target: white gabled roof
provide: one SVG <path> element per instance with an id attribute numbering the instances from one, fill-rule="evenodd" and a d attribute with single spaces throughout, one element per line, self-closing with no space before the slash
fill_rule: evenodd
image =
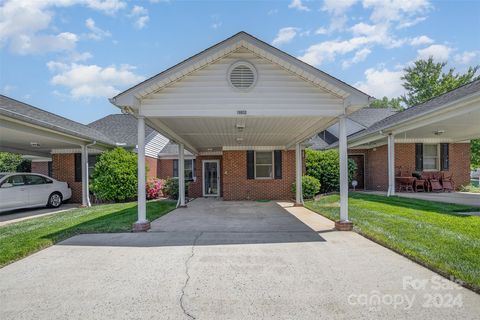
<path id="1" fill-rule="evenodd" d="M 284 69 L 295 74 L 299 77 L 343 99 L 348 98 L 351 106 L 368 104 L 370 96 L 334 77 L 288 54 L 270 45 L 247 33 L 242 31 L 223 41 L 195 55 L 125 91 L 110 99 L 111 103 L 119 107 L 137 107 L 138 101 L 146 96 L 163 88 L 191 73 L 204 67 L 222 58 L 241 47 L 245 48 L 257 55 L 272 62 L 280 66 Z"/>

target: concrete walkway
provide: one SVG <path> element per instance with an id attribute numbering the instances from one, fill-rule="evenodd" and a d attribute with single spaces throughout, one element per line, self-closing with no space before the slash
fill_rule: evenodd
<path id="1" fill-rule="evenodd" d="M 0 269 L 0 319 L 250 319 L 477 319 L 480 312 L 480 296 L 449 281 L 397 254 L 355 233 L 334 231 L 332 222 L 304 208 L 292 207 L 291 203 L 227 202 L 198 198 L 185 209 L 178 209 L 154 222 L 150 232 L 142 233 L 80 235 Z"/>
<path id="2" fill-rule="evenodd" d="M 460 204 L 471 206 L 476 206 L 480 207 L 480 193 L 456 192 L 450 192 L 452 193 L 444 192 L 440 193 L 430 192 L 422 193 L 424 192 L 397 192 L 396 195 L 400 197 L 410 198 L 441 202 L 447 203 Z M 362 192 L 371 194 L 386 195 L 386 192 L 380 191 L 360 191 Z"/>

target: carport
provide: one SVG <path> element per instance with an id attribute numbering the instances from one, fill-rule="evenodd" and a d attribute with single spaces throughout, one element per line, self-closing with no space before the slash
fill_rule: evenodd
<path id="1" fill-rule="evenodd" d="M 346 118 L 350 113 L 369 104 L 370 97 L 341 81 L 287 54 L 244 32 L 241 32 L 225 40 L 114 97 L 110 101 L 124 112 L 133 114 L 138 120 L 138 220 L 135 226 L 136 231 L 150 229 L 150 222 L 146 219 L 145 190 L 145 146 L 144 137 L 145 123 L 175 142 L 179 144 L 179 206 L 185 206 L 184 159 L 184 148 L 196 155 L 212 155 L 221 156 L 230 151 L 252 151 L 295 150 L 294 172 L 296 188 L 295 205 L 302 205 L 302 143 L 315 134 L 338 122 L 340 130 L 340 140 L 341 221 L 348 224 L 348 192 Z M 225 176 L 240 169 L 223 168 Z"/>
<path id="2" fill-rule="evenodd" d="M 96 131 L 86 126 L 2 95 L 0 95 L 0 151 L 50 158 L 51 149 L 68 149 L 73 150 L 80 149 L 82 162 L 82 206 L 90 206 L 89 193 L 88 157 L 89 149 L 94 148 L 98 150 L 102 150 L 110 148 L 116 144 L 108 138 Z"/>

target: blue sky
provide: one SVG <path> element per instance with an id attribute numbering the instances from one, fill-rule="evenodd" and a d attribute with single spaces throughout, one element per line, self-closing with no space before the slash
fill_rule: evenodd
<path id="1" fill-rule="evenodd" d="M 376 0 L 335 0 L 315 1 L 299 0 L 277 1 L 191 1 L 161 0 L 139 1 L 115 0 L 0 0 L 0 92 L 6 95 L 83 123 L 87 123 L 119 110 L 109 104 L 107 98 L 242 30 L 267 42 L 376 97 L 388 96 L 393 97 L 402 93 L 401 81 L 402 69 L 417 58 L 432 56 L 439 61 L 447 60 L 461 72 L 471 65 L 480 64 L 480 34 L 478 27 L 480 12 L 480 1 Z"/>

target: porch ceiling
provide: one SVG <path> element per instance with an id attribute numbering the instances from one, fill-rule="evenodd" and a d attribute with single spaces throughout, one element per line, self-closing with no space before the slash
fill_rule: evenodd
<path id="1" fill-rule="evenodd" d="M 243 149 L 256 146 L 285 148 L 292 147 L 294 143 L 305 139 L 336 121 L 336 117 L 309 117 L 303 116 L 301 117 L 194 117 L 168 118 L 148 117 L 149 123 L 160 132 L 177 142 L 182 142 L 195 152 L 204 152 L 226 148 L 234 148 Z"/>

